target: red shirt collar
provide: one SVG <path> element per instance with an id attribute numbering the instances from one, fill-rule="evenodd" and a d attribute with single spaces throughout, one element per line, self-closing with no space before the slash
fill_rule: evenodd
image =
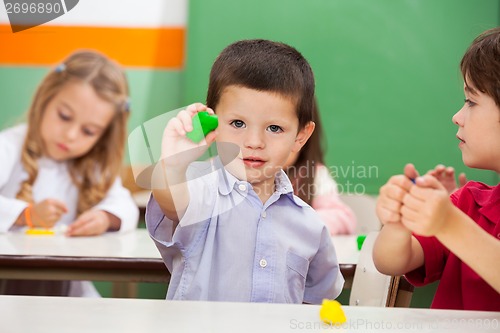
<path id="1" fill-rule="evenodd" d="M 500 183 L 496 186 L 490 186 L 479 182 L 475 182 L 470 184 L 465 188 L 471 193 L 474 200 L 478 206 L 480 206 L 479 212 L 483 215 L 490 221 L 496 224 L 500 223 Z"/>

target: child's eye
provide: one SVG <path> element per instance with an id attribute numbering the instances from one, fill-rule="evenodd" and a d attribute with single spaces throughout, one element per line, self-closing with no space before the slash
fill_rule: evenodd
<path id="1" fill-rule="evenodd" d="M 465 99 L 464 102 L 470 107 L 472 107 L 477 104 L 475 103 L 469 99 Z"/>
<path id="2" fill-rule="evenodd" d="M 60 119 L 64 121 L 68 121 L 72 119 L 71 118 L 70 116 L 65 114 L 62 112 L 58 112 Z"/>
<path id="3" fill-rule="evenodd" d="M 83 135 L 89 136 L 93 136 L 97 134 L 94 131 L 84 128 L 83 127 L 82 132 L 85 134 Z"/>
<path id="4" fill-rule="evenodd" d="M 245 127 L 245 123 L 243 121 L 239 120 L 234 120 L 230 123 L 233 127 L 238 128 L 243 128 Z"/>
<path id="5" fill-rule="evenodd" d="M 283 132 L 282 128 L 280 126 L 276 125 L 270 125 L 268 128 L 268 130 L 274 133 L 279 133 Z"/>

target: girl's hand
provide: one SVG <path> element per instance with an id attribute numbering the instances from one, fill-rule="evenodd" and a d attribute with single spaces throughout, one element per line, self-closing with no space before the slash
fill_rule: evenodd
<path id="1" fill-rule="evenodd" d="M 434 177 L 429 175 L 416 178 L 416 186 L 413 186 L 409 192 L 405 196 L 403 202 L 403 207 L 401 208 L 402 222 L 406 228 L 419 235 L 428 236 L 435 236 L 447 228 L 447 223 L 450 219 L 453 209 L 457 209 L 450 200 L 448 191 L 440 181 Z"/>
<path id="2" fill-rule="evenodd" d="M 404 175 L 398 175 L 391 177 L 387 183 L 381 187 L 378 199 L 377 198 L 376 212 L 379 219 L 383 225 L 390 223 L 401 223 L 401 209 L 405 195 L 409 192 L 413 185 L 411 179 L 415 179 L 419 174 L 412 164 L 406 164 L 404 171 Z"/>
<path id="3" fill-rule="evenodd" d="M 213 110 L 200 103 L 189 105 L 186 109 L 179 112 L 176 117 L 172 118 L 168 123 L 164 131 L 162 139 L 162 145 L 161 158 L 165 166 L 172 168 L 177 168 L 181 169 L 185 168 L 192 162 L 201 156 L 207 150 L 209 145 L 215 141 L 216 134 L 215 131 L 208 134 L 205 139 L 198 143 L 192 141 L 186 137 L 186 133 L 193 130 L 192 119 L 197 112 L 206 111 L 211 114 L 214 114 Z"/>
<path id="4" fill-rule="evenodd" d="M 99 235 L 107 231 L 111 227 L 113 223 L 113 219 L 119 219 L 111 214 L 107 212 L 100 210 L 88 210 L 80 215 L 68 228 L 66 232 L 66 236 L 92 236 Z"/>
<path id="5" fill-rule="evenodd" d="M 445 187 L 449 194 L 453 193 L 455 191 L 460 187 L 462 187 L 467 181 L 465 174 L 461 173 L 458 178 L 458 186 L 457 188 L 457 183 L 455 179 L 455 171 L 453 167 L 446 167 L 442 164 L 438 164 L 434 169 L 427 172 L 427 175 L 430 175 L 434 177 Z"/>
<path id="6" fill-rule="evenodd" d="M 42 201 L 33 205 L 31 211 L 31 219 L 34 227 L 41 227 L 50 228 L 54 226 L 64 213 L 68 210 L 66 206 L 63 202 L 53 199 L 46 199 Z"/>

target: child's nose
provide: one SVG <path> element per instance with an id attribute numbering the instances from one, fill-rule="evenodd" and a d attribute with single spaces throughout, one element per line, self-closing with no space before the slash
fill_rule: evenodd
<path id="1" fill-rule="evenodd" d="M 265 147 L 265 143 L 264 139 L 263 134 L 256 130 L 254 131 L 248 131 L 245 140 L 244 145 L 245 143 L 245 147 L 253 149 L 261 149 Z"/>
<path id="2" fill-rule="evenodd" d="M 68 140 L 73 140 L 77 138 L 79 129 L 78 128 L 77 126 L 71 126 L 67 128 L 66 132 L 66 136 Z"/>
<path id="3" fill-rule="evenodd" d="M 453 115 L 452 120 L 453 123 L 459 126 L 463 126 L 463 111 L 466 106 L 465 104 L 462 108 Z"/>

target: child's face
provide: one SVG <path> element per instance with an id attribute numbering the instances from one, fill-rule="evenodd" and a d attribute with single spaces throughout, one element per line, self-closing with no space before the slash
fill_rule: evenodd
<path id="1" fill-rule="evenodd" d="M 297 152 L 305 143 L 314 129 L 315 124 L 311 123 L 302 130 L 298 131 L 299 124 L 295 109 L 295 104 L 289 99 L 275 93 L 259 91 L 237 86 L 229 86 L 223 92 L 216 110 L 219 118 L 219 126 L 217 130 L 217 142 L 230 142 L 239 146 L 241 151 L 235 162 L 228 166 L 230 171 L 239 179 L 245 179 L 251 183 L 255 189 L 263 190 L 267 193 L 274 191 L 274 179 L 276 174 L 283 166 L 292 152 Z"/>
<path id="2" fill-rule="evenodd" d="M 474 93 L 464 84 L 464 89 L 466 100 L 465 104 L 452 118 L 453 122 L 459 126 L 457 136 L 460 141 L 459 146 L 462 152 L 462 157 L 465 164 L 470 167 L 484 169 L 493 170 L 500 173 L 500 110 L 493 99 L 488 95 L 479 91 L 473 87 Z"/>
<path id="3" fill-rule="evenodd" d="M 84 155 L 93 147 L 101 136 L 105 131 L 112 120 L 115 110 L 112 104 L 100 98 L 91 86 L 85 83 L 75 82 L 68 82 L 50 101 L 45 110 L 41 123 L 41 135 L 48 157 L 59 161 L 63 161 L 76 158 Z"/>

